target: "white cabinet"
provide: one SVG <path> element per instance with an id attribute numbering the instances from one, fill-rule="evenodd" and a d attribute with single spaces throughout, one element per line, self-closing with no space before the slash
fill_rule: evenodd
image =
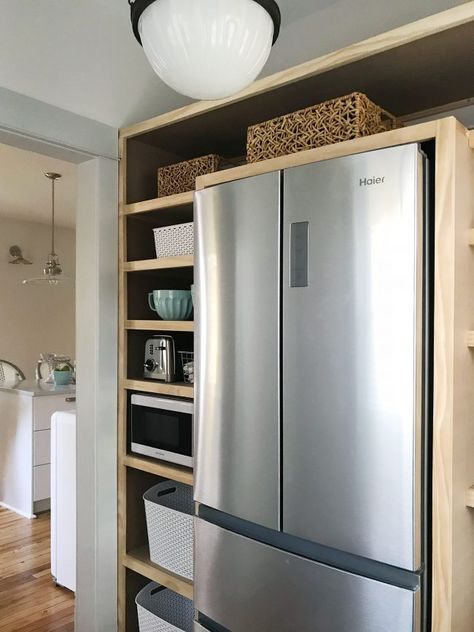
<path id="1" fill-rule="evenodd" d="M 50 497 L 50 464 L 47 464 L 34 467 L 33 483 L 34 489 L 34 493 L 33 497 L 34 501 L 44 500 Z"/>
<path id="2" fill-rule="evenodd" d="M 36 511 L 41 511 L 49 508 L 50 490 L 51 436 L 51 416 L 57 411 L 75 410 L 75 387 L 62 387 L 61 392 L 54 392 L 54 386 L 40 386 L 36 383 L 22 383 L 15 389 L 0 388 L 0 506 L 4 506 L 28 517 L 33 517 Z M 45 388 L 49 388 L 51 392 L 44 394 Z"/>
<path id="3" fill-rule="evenodd" d="M 33 463 L 35 467 L 50 463 L 51 459 L 51 431 L 49 430 L 34 431 L 33 452 Z"/>
<path id="4" fill-rule="evenodd" d="M 51 428 L 51 417 L 57 410 L 66 411 L 75 409 L 75 396 L 48 395 L 48 396 L 35 397 L 33 400 L 33 425 L 35 431 L 48 430 Z"/>

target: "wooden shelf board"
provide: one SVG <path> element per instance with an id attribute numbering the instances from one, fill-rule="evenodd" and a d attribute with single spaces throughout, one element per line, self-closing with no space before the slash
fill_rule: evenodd
<path id="1" fill-rule="evenodd" d="M 122 559 L 122 564 L 127 568 L 153 581 L 165 586 L 171 590 L 179 594 L 192 600 L 193 598 L 193 583 L 177 576 L 150 561 L 147 545 L 133 550 L 124 555 Z"/>
<path id="2" fill-rule="evenodd" d="M 135 272 L 152 270 L 169 269 L 187 267 L 193 267 L 194 257 L 191 255 L 182 255 L 184 256 L 166 257 L 161 258 L 137 261 L 124 262 L 122 266 L 123 271 L 128 272 Z"/>
<path id="3" fill-rule="evenodd" d="M 174 195 L 152 199 L 130 204 L 126 204 L 121 207 L 120 214 L 123 215 L 131 215 L 150 212 L 151 211 L 157 211 L 174 207 L 178 207 L 193 204 L 193 191 Z"/>
<path id="4" fill-rule="evenodd" d="M 122 386 L 126 389 L 159 394 L 168 395 L 192 399 L 194 394 L 193 386 L 183 382 L 167 384 L 163 382 L 139 380 L 130 379 L 122 380 Z"/>
<path id="5" fill-rule="evenodd" d="M 466 506 L 472 508 L 474 508 L 474 485 L 467 490 L 466 495 Z"/>
<path id="6" fill-rule="evenodd" d="M 153 320 L 127 320 L 125 323 L 125 329 L 130 330 L 153 331 L 165 331 L 188 332 L 194 331 L 194 321 L 175 321 Z"/>
<path id="7" fill-rule="evenodd" d="M 127 454 L 121 458 L 121 462 L 124 466 L 143 471 L 175 481 L 189 485 L 193 485 L 193 470 L 189 468 L 139 456 Z"/>

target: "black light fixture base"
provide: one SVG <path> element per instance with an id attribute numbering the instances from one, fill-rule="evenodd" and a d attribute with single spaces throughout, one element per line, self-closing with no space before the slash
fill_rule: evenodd
<path id="1" fill-rule="evenodd" d="M 140 18 L 145 9 L 154 2 L 160 0 L 128 0 L 130 7 L 132 28 L 135 36 L 140 45 L 142 44 L 138 28 Z M 274 24 L 273 45 L 276 41 L 280 32 L 281 22 L 281 13 L 278 5 L 275 0 L 252 0 L 264 8 L 270 16 Z"/>

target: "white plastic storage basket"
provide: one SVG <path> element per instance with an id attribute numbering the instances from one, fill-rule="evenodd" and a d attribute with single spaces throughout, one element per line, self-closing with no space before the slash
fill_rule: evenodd
<path id="1" fill-rule="evenodd" d="M 136 602 L 139 625 L 139 632 L 192 632 L 194 615 L 193 602 L 186 598 L 171 591 L 156 583 L 152 582 L 144 587 L 137 595 L 135 601 Z"/>
<path id="2" fill-rule="evenodd" d="M 179 224 L 153 229 L 154 234 L 156 254 L 157 258 L 174 256 L 189 255 L 194 253 L 194 222 Z"/>
<path id="3" fill-rule="evenodd" d="M 193 544 L 194 540 L 193 519 L 193 491 L 191 486 L 171 481 L 164 481 L 147 490 L 143 497 L 145 505 L 147 528 L 151 561 L 176 574 L 190 580 L 193 580 Z"/>

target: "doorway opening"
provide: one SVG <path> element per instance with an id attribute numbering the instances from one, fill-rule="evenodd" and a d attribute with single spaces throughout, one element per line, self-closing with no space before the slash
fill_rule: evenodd
<path id="1" fill-rule="evenodd" d="M 19 369 L 17 377 L 29 394 L 0 385 L 0 396 L 10 397 L 13 420 L 30 417 L 29 431 L 20 453 L 14 451 L 21 443 L 17 439 L 27 426 L 14 427 L 13 440 L 0 456 L 0 620 L 15 630 L 42 629 L 43 624 L 63 632 L 109 632 L 116 628 L 116 370 L 105 372 L 104 367 L 115 367 L 117 292 L 117 161 L 11 131 L 0 128 L 0 179 L 0 358 Z M 76 484 L 63 487 L 61 494 L 70 502 L 63 514 L 69 519 L 76 512 L 76 526 L 67 528 L 54 523 L 52 443 L 54 411 L 68 408 L 77 410 L 72 436 L 67 441 L 70 458 L 56 460 L 61 467 L 69 466 L 69 476 L 76 475 Z M 45 172 L 61 173 L 55 185 L 55 250 L 68 281 L 55 286 L 21 283 L 26 279 L 41 277 L 51 249 L 51 183 L 43 177 Z M 53 367 L 47 367 L 52 358 L 56 369 L 76 368 L 77 385 L 66 385 L 62 405 L 56 405 L 47 389 L 62 388 L 47 381 Z M 24 486 L 13 467 L 13 477 L 6 474 L 13 459 L 22 464 L 23 478 L 30 478 L 28 502 L 10 502 L 2 496 Z M 60 546 L 74 552 L 76 567 L 71 580 L 57 570 L 63 556 Z M 33 170 L 40 189 L 36 190 L 26 176 L 27 157 L 40 161 Z M 8 204 L 3 192 L 11 190 L 11 200 L 22 198 L 22 204 Z M 46 423 L 35 427 L 35 411 Z M 23 151 L 23 164 L 14 162 Z M 58 481 L 67 480 L 62 469 Z M 71 418 L 72 411 L 60 413 Z M 70 536 L 65 544 L 61 534 Z M 42 368 L 37 367 L 43 353 Z M 14 179 L 19 187 L 13 192 Z M 7 157 L 2 163 L 2 149 Z M 68 453 L 61 447 L 59 455 Z M 37 383 L 38 369 L 42 379 Z"/>

